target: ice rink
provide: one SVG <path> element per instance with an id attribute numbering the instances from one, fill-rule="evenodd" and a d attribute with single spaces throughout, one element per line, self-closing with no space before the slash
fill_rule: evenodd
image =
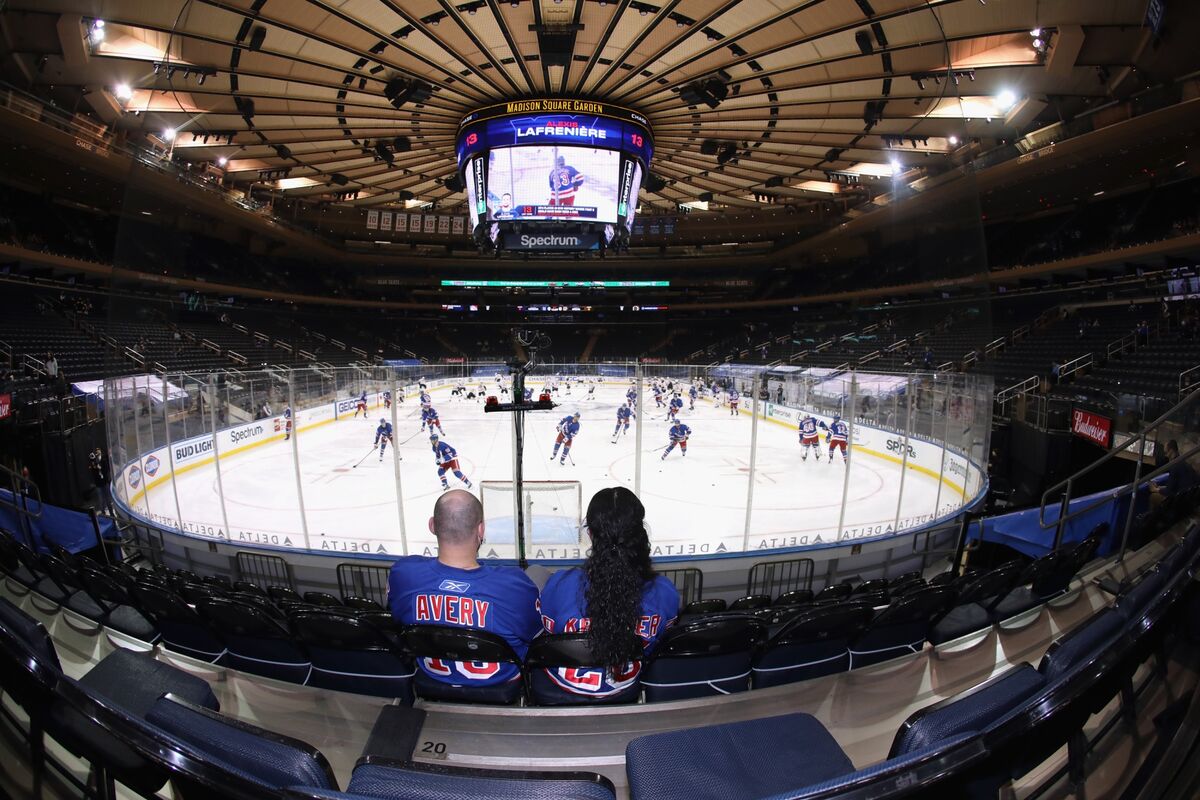
<path id="1" fill-rule="evenodd" d="M 752 419 L 745 402 L 738 416 L 704 396 L 680 416 L 693 429 L 686 457 L 677 449 L 663 462 L 669 424 L 651 396 L 643 399 L 641 449 L 633 425 L 613 443 L 617 407 L 623 403 L 627 384 L 597 384 L 590 398 L 583 382 L 555 394 L 559 409 L 526 414 L 525 480 L 530 481 L 580 481 L 582 508 L 597 490 L 616 485 L 635 486 L 636 462 L 641 458 L 640 495 L 646 507 L 654 556 L 684 556 L 811 545 L 881 534 L 926 523 L 963 505 L 961 487 L 927 470 L 901 469 L 899 457 L 852 446 L 849 467 L 840 458 L 803 461 L 794 426 L 760 416 L 755 451 L 751 449 Z M 396 466 L 389 449 L 381 462 L 371 445 L 383 408 L 374 409 L 368 418 L 344 418 L 300 430 L 294 444 L 278 435 L 219 461 L 190 468 L 150 489 L 146 500 L 153 519 L 179 518 L 185 531 L 208 533 L 228 531 L 230 541 L 353 553 L 436 553 L 436 543 L 426 524 L 441 489 L 427 431 L 422 433 L 418 403 L 412 398 L 397 407 L 396 441 L 399 446 L 399 484 L 403 500 L 403 534 L 397 499 Z M 484 413 L 481 401 L 453 398 L 446 386 L 431 390 L 447 441 L 458 451 L 461 466 L 479 494 L 481 482 L 511 480 L 513 464 L 512 415 Z M 511 494 L 487 492 L 484 513 L 494 520 L 482 556 L 513 558 Z M 580 558 L 585 553 L 573 531 L 564 537 L 562 525 L 538 524 L 527 558 Z M 561 520 L 574 512 L 573 488 L 532 493 L 534 517 Z M 582 427 L 565 466 L 550 458 L 559 419 L 579 410 Z M 749 517 L 747 513 L 752 460 L 754 479 Z M 463 485 L 448 474 L 452 489 Z"/>

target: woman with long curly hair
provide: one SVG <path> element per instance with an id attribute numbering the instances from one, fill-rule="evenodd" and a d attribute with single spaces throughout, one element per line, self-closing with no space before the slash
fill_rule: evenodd
<path id="1" fill-rule="evenodd" d="M 598 666 L 588 669 L 557 669 L 545 671 L 557 686 L 568 693 L 599 698 L 611 698 L 636 691 L 643 656 L 650 651 L 679 612 L 680 596 L 671 582 L 653 571 L 650 559 L 650 547 L 644 523 L 645 509 L 634 493 L 622 486 L 598 491 L 588 505 L 586 520 L 592 547 L 584 566 L 554 573 L 542 591 L 539 604 L 546 633 L 588 632 L 591 652 Z"/>

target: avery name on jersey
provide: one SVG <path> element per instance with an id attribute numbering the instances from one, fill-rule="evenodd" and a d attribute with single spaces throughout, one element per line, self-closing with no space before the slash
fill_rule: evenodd
<path id="1" fill-rule="evenodd" d="M 486 618 L 490 608 L 491 602 L 457 595 L 427 594 L 418 594 L 415 598 L 415 616 L 417 622 L 444 622 L 456 625 L 485 628 L 487 624 Z"/>

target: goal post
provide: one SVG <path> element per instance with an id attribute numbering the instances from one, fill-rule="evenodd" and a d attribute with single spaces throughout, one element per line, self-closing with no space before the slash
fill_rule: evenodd
<path id="1" fill-rule="evenodd" d="M 538 545 L 566 545 L 582 543 L 582 487 L 580 481 L 523 481 L 521 499 L 523 511 L 525 542 Z M 514 496 L 514 481 L 485 481 L 480 482 L 480 493 L 485 525 L 485 536 L 490 541 L 498 543 L 515 543 Z"/>

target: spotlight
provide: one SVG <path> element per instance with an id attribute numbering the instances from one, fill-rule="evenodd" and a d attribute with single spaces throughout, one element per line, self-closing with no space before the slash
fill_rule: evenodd
<path id="1" fill-rule="evenodd" d="M 891 159 L 889 163 L 892 170 L 893 175 L 899 174 L 901 170 L 901 163 L 896 159 Z"/>
<path id="2" fill-rule="evenodd" d="M 127 84 L 118 84 L 114 89 L 114 96 L 121 101 L 129 101 L 132 97 L 132 88 Z"/>
<path id="3" fill-rule="evenodd" d="M 1043 48 L 1045 44 L 1044 40 L 1040 38 L 1035 38 L 1032 43 L 1034 48 L 1039 50 Z"/>
<path id="4" fill-rule="evenodd" d="M 93 44 L 98 44 L 105 40 L 105 24 L 103 20 L 98 19 L 93 21 L 92 25 L 88 33 L 88 37 Z"/>
<path id="5" fill-rule="evenodd" d="M 225 167 L 228 163 L 227 157 L 223 156 L 219 156 L 217 160 L 217 164 L 221 167 Z"/>
<path id="6" fill-rule="evenodd" d="M 168 128 L 163 131 L 162 138 L 166 141 L 174 141 L 177 131 L 173 128 Z"/>
<path id="7" fill-rule="evenodd" d="M 1031 37 L 1037 38 L 1040 37 L 1042 33 L 1042 29 L 1040 27 L 1036 27 L 1029 31 Z"/>
<path id="8" fill-rule="evenodd" d="M 1017 98 L 1015 94 L 1012 90 L 1004 89 L 997 97 L 997 106 L 1003 110 L 1009 110 L 1016 102 Z"/>
<path id="9" fill-rule="evenodd" d="M 948 141 L 951 146 L 955 146 L 958 145 L 959 141 L 958 137 L 956 135 L 952 135 L 948 137 Z"/>

